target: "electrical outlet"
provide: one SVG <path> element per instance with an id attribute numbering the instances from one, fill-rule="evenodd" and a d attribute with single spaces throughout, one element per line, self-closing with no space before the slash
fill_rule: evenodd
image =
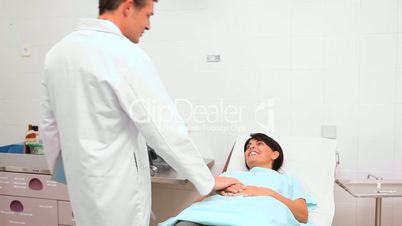
<path id="1" fill-rule="evenodd" d="M 31 55 L 31 48 L 27 45 L 26 45 L 22 47 L 21 52 L 21 56 L 24 57 L 30 57 Z"/>

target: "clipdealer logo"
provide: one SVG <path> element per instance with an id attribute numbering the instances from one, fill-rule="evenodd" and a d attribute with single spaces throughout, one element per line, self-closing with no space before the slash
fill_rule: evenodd
<path id="1" fill-rule="evenodd" d="M 274 132 L 275 112 L 274 114 L 275 100 L 271 99 L 264 102 L 256 103 L 235 104 L 226 102 L 222 99 L 215 102 L 198 104 L 194 103 L 187 99 L 177 99 L 173 102 L 167 101 L 162 104 L 159 100 L 144 99 L 146 100 L 138 100 L 130 104 L 129 113 L 131 119 L 138 123 L 146 123 L 151 122 L 163 126 L 175 126 L 179 123 L 185 122 L 191 124 L 191 130 L 204 131 L 240 132 L 247 130 L 247 126 L 255 124 L 260 129 L 270 132 Z"/>
<path id="2" fill-rule="evenodd" d="M 275 105 L 275 100 L 276 99 L 273 98 L 269 99 L 265 102 L 260 103 L 256 108 L 254 118 L 255 116 L 255 122 L 263 129 L 268 132 L 273 133 L 275 130 L 275 113 L 274 109 Z"/>

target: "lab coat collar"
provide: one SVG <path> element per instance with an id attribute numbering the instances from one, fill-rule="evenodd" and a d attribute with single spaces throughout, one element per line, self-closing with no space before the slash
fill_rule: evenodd
<path id="1" fill-rule="evenodd" d="M 81 19 L 79 22 L 79 23 L 75 30 L 93 30 L 102 32 L 106 32 L 113 33 L 118 35 L 123 36 L 119 28 L 112 22 L 108 20 L 100 19 Z"/>

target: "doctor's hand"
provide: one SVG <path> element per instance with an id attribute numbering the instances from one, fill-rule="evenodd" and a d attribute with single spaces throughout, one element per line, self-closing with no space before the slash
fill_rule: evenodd
<path id="1" fill-rule="evenodd" d="M 251 186 L 246 186 L 246 188 L 241 192 L 234 194 L 234 196 L 269 196 L 273 196 L 275 192 L 271 189 L 263 187 Z"/>
<path id="2" fill-rule="evenodd" d="M 215 178 L 215 184 L 213 190 L 216 191 L 224 190 L 225 189 L 232 186 L 233 185 L 235 185 L 239 187 L 244 186 L 240 181 L 234 178 L 229 177 L 217 176 Z"/>
<path id="3" fill-rule="evenodd" d="M 236 194 L 241 192 L 246 189 L 247 186 L 244 185 L 240 183 L 241 184 L 234 184 L 220 191 L 219 194 L 225 196 L 235 196 Z"/>

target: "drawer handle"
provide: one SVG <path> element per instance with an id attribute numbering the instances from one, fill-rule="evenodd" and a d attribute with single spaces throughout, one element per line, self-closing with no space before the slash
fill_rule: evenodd
<path id="1" fill-rule="evenodd" d="M 39 179 L 35 178 L 34 178 L 30 180 L 29 183 L 29 188 L 33 190 L 41 190 L 43 189 L 43 185 L 41 181 Z"/>
<path id="2" fill-rule="evenodd" d="M 21 202 L 17 200 L 13 200 L 10 204 L 10 210 L 11 210 L 15 212 L 23 212 L 24 208 L 22 203 Z"/>

